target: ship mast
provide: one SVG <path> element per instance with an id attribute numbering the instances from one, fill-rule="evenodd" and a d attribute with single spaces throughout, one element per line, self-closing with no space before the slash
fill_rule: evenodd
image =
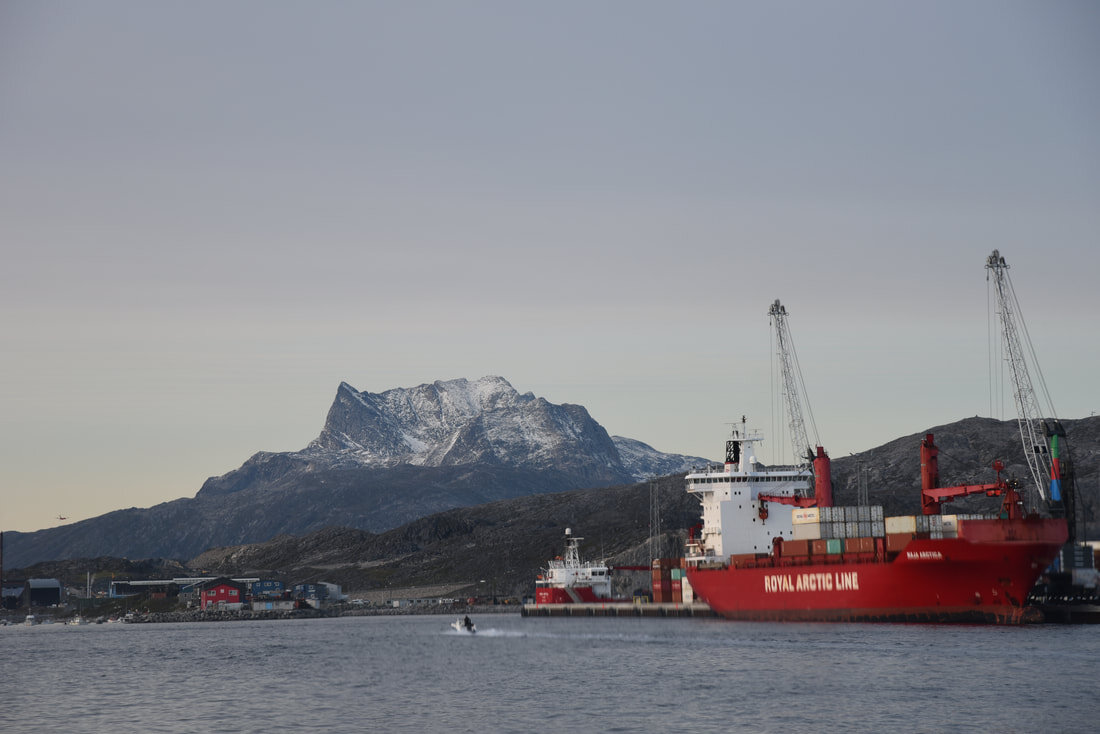
<path id="1" fill-rule="evenodd" d="M 800 467 L 812 468 L 815 479 L 815 494 L 819 506 L 833 506 L 829 459 L 820 443 L 801 372 L 787 320 L 787 311 L 777 298 L 769 310 L 770 320 L 775 329 L 777 344 L 777 354 L 782 375 L 787 413 L 794 456 Z M 817 448 L 816 455 L 808 439 L 802 408 L 804 400 Z"/>

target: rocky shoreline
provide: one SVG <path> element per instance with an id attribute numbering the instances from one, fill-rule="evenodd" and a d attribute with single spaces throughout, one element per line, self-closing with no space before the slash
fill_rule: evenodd
<path id="1" fill-rule="evenodd" d="M 521 607 L 517 605 L 476 605 L 457 607 L 397 607 L 297 609 L 276 611 L 272 610 L 188 610 L 135 614 L 128 622 L 137 624 L 154 623 L 213 622 L 267 620 L 312 619 L 363 616 L 408 616 L 431 615 L 452 616 L 498 614 L 521 614 Z"/>

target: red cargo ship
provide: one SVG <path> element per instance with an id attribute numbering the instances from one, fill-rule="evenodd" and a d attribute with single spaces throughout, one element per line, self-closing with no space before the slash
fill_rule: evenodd
<path id="1" fill-rule="evenodd" d="M 1018 623 L 1041 620 L 1041 613 L 1023 603 L 1035 581 L 1057 555 L 1068 534 L 1066 520 L 1025 515 L 1017 489 L 998 477 L 994 484 L 939 488 L 935 446 L 930 433 L 922 444 L 922 516 L 883 517 L 881 506 L 818 507 L 816 498 L 805 496 L 813 474 L 805 467 L 762 467 L 751 452 L 763 436 L 745 431 L 744 421 L 728 443 L 726 465 L 686 476 L 687 489 L 702 501 L 702 533 L 688 545 L 686 574 L 697 596 L 718 613 L 731 619 L 789 621 Z M 941 515 L 941 504 L 955 497 L 979 493 L 1003 497 L 998 513 L 989 516 Z"/>

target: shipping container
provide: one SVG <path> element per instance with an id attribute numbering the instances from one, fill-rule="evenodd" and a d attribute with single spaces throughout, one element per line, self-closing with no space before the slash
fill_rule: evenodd
<path id="1" fill-rule="evenodd" d="M 821 524 L 815 523 L 811 524 L 794 525 L 793 529 L 792 538 L 795 540 L 815 540 L 821 538 Z"/>
<path id="2" fill-rule="evenodd" d="M 880 519 L 871 523 L 871 534 L 873 537 L 880 538 L 884 537 L 885 533 L 884 521 Z"/>
<path id="3" fill-rule="evenodd" d="M 683 577 L 683 573 L 682 569 L 678 568 L 672 568 L 670 575 L 672 581 L 679 581 Z"/>
<path id="4" fill-rule="evenodd" d="M 887 552 L 898 552 L 904 549 L 913 538 L 913 534 L 909 533 L 888 533 L 886 535 L 886 548 Z"/>
<path id="5" fill-rule="evenodd" d="M 756 559 L 756 554 L 752 553 L 746 554 L 734 554 L 730 556 L 730 565 L 738 568 L 743 567 L 749 567 L 750 563 L 754 567 Z"/>
<path id="6" fill-rule="evenodd" d="M 851 538 L 859 536 L 859 524 L 857 520 L 850 520 L 845 523 L 845 529 L 844 538 Z"/>
<path id="7" fill-rule="evenodd" d="M 787 541 L 782 544 L 782 554 L 785 556 L 805 556 L 809 554 L 810 547 L 809 546 L 810 540 L 791 540 Z"/>
<path id="8" fill-rule="evenodd" d="M 858 524 L 858 537 L 868 537 L 872 534 L 870 521 L 863 521 L 861 520 Z"/>
<path id="9" fill-rule="evenodd" d="M 871 518 L 872 522 L 882 522 L 884 518 L 884 511 L 883 506 L 879 505 L 871 506 Z"/>
<path id="10" fill-rule="evenodd" d="M 792 524 L 795 525 L 820 522 L 820 516 L 819 508 L 814 507 L 808 508 L 792 508 Z"/>
<path id="11" fill-rule="evenodd" d="M 898 516 L 894 517 L 886 517 L 884 521 L 884 529 L 886 534 L 913 533 L 917 531 L 916 523 L 917 519 L 915 516 Z"/>
<path id="12" fill-rule="evenodd" d="M 871 520 L 870 511 L 870 506 L 858 506 L 858 522 L 868 522 Z"/>
<path id="13" fill-rule="evenodd" d="M 828 550 L 828 539 L 811 540 L 811 553 L 815 556 L 821 556 L 826 554 Z"/>
<path id="14" fill-rule="evenodd" d="M 826 553 L 830 555 L 843 553 L 843 541 L 839 539 L 829 539 L 826 541 L 827 545 Z"/>

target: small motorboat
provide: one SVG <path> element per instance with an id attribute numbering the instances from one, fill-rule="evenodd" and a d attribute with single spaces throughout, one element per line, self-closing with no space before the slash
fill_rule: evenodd
<path id="1" fill-rule="evenodd" d="M 455 630 L 459 632 L 467 632 L 471 634 L 476 633 L 476 625 L 467 617 L 464 619 L 457 619 L 449 625 Z"/>

